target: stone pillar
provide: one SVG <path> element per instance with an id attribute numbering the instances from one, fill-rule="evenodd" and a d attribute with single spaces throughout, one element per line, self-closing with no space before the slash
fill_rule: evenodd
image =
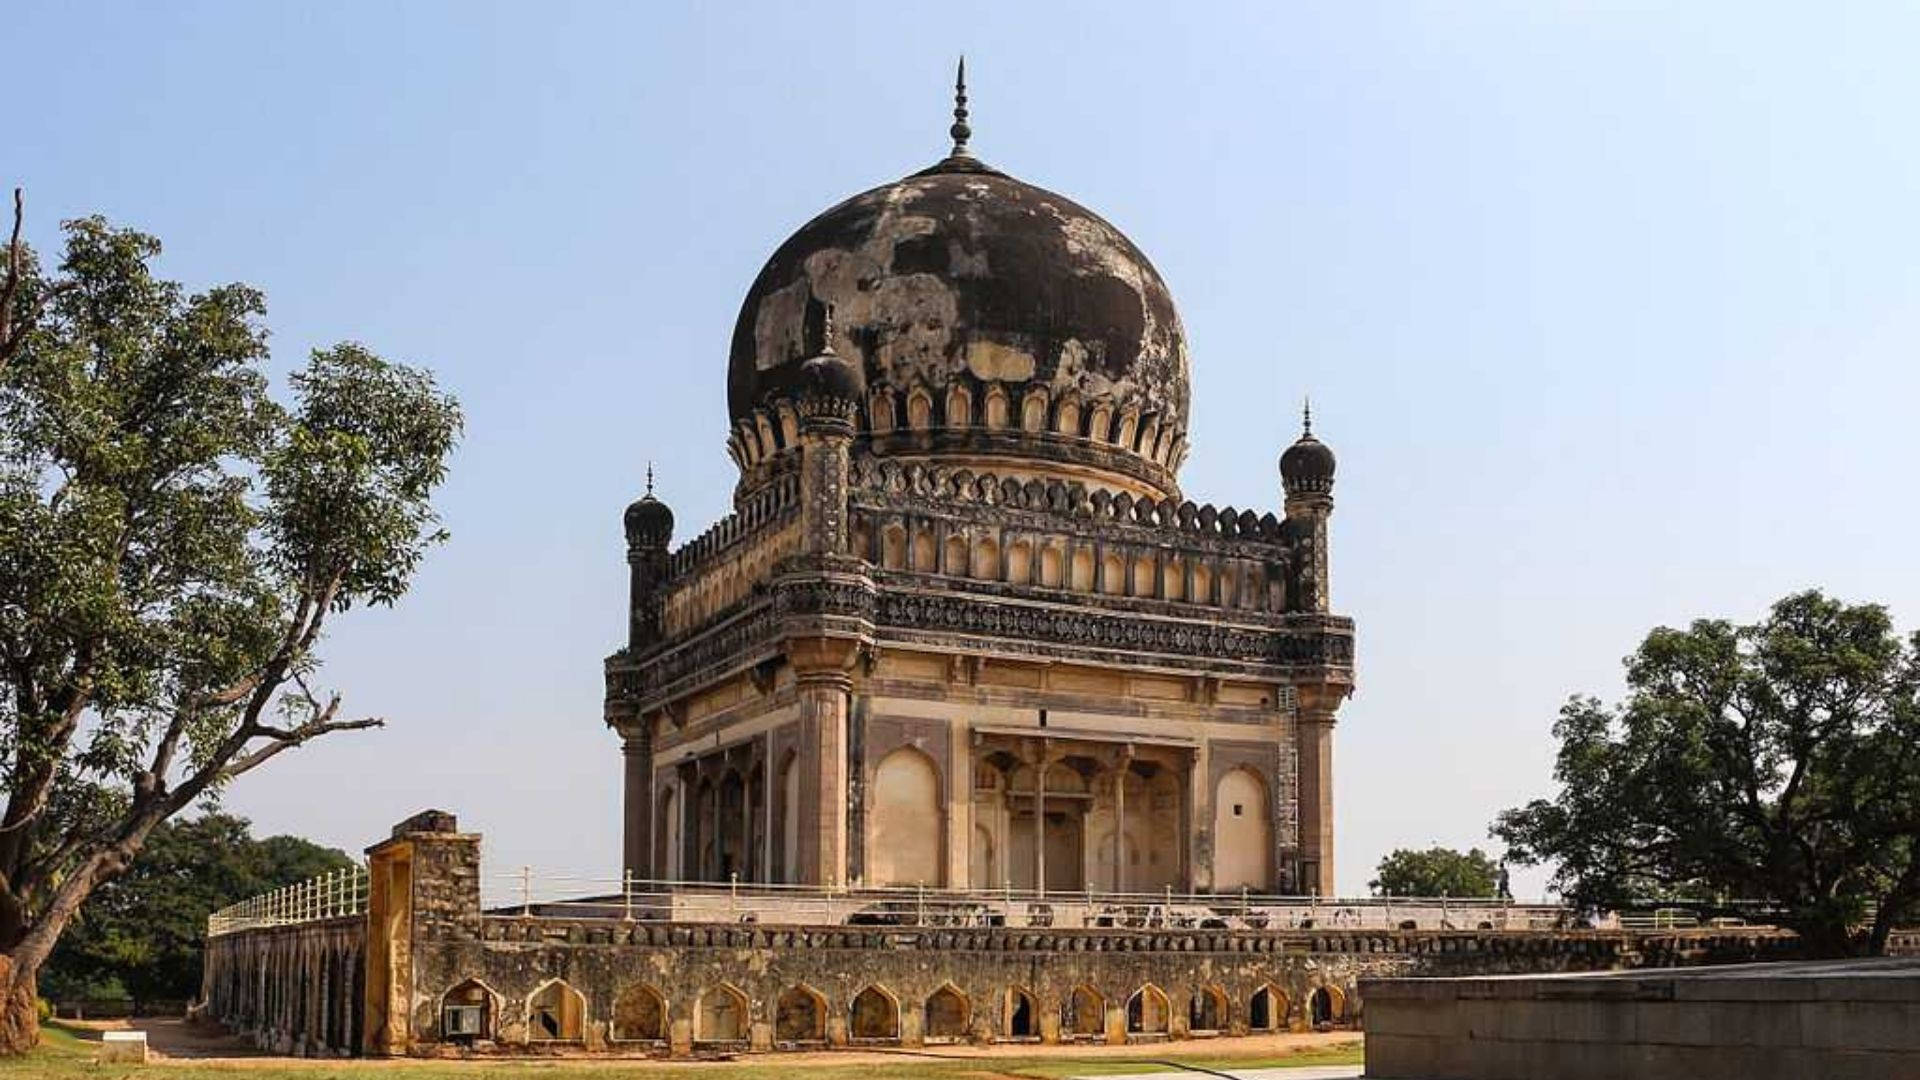
<path id="1" fill-rule="evenodd" d="M 971 880 L 971 847 L 973 836 L 972 811 L 972 760 L 971 733 L 966 720 L 955 719 L 950 725 L 948 743 L 949 774 L 945 787 L 945 814 L 947 826 L 947 882 L 950 888 L 968 888 L 976 886 Z M 977 883 L 984 888 L 992 883 Z"/>
<path id="2" fill-rule="evenodd" d="M 652 735 L 652 725 L 646 718 L 636 717 L 621 728 L 624 765 L 624 808 L 623 865 L 625 873 L 634 880 L 647 880 L 665 876 L 658 870 L 665 853 L 653 852 L 655 798 Z"/>
<path id="3" fill-rule="evenodd" d="M 1125 781 L 1129 773 L 1133 755 L 1133 744 L 1126 744 L 1121 751 L 1115 775 L 1114 803 L 1115 807 L 1115 827 L 1112 858 L 1114 868 L 1112 886 L 1115 892 L 1126 892 L 1126 851 L 1125 842 L 1126 806 Z"/>
<path id="4" fill-rule="evenodd" d="M 851 668 L 859 643 L 849 639 L 820 637 L 798 639 L 788 642 L 788 658 L 796 673 L 801 714 L 801 737 L 804 741 L 800 823 L 799 881 L 806 884 L 839 887 L 847 884 L 849 770 L 848 766 Z"/>
<path id="5" fill-rule="evenodd" d="M 1336 710 L 1344 694 L 1343 688 L 1317 686 L 1299 688 L 1296 727 L 1297 789 L 1301 871 L 1298 886 L 1318 896 L 1335 896 L 1333 814 L 1333 734 Z"/>
<path id="6" fill-rule="evenodd" d="M 1210 746 L 1204 738 L 1191 752 L 1187 780 L 1187 797 L 1182 803 L 1185 828 L 1183 832 L 1187 845 L 1187 891 L 1211 890 L 1213 882 L 1214 843 L 1218 840 L 1212 834 L 1212 812 L 1213 794 L 1210 781 Z"/>

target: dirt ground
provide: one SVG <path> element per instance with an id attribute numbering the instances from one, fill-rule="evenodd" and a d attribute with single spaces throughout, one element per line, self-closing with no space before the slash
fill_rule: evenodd
<path id="1" fill-rule="evenodd" d="M 921 1049 L 800 1052 L 749 1055 L 703 1063 L 703 1067 L 723 1070 L 729 1065 L 794 1067 L 899 1064 L 903 1059 L 957 1061 L 1007 1059 L 1109 1062 L 1233 1058 L 1272 1060 L 1307 1051 L 1327 1051 L 1357 1046 L 1361 1036 L 1354 1032 L 1282 1033 L 1229 1038 L 1207 1038 L 1117 1046 L 1080 1044 L 1047 1048 L 1036 1044 L 948 1045 Z M 311 1059 L 280 1057 L 262 1053 L 215 1025 L 191 1023 L 179 1019 L 147 1018 L 130 1020 L 61 1023 L 77 1033 L 130 1028 L 145 1031 L 155 1059 L 265 1069 L 317 1064 Z M 570 1070 L 581 1068 L 639 1069 L 685 1067 L 688 1062 L 587 1055 L 560 1058 L 545 1056 L 518 1060 L 551 1064 L 563 1060 Z M 420 1059 L 352 1059 L 326 1062 L 330 1072 L 339 1067 L 370 1071 L 427 1064 Z M 459 1071 L 463 1061 L 444 1061 L 450 1071 Z"/>

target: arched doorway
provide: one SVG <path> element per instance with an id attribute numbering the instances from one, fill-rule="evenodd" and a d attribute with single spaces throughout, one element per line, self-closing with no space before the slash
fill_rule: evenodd
<path id="1" fill-rule="evenodd" d="M 928 997 L 924 1005 L 923 1020 L 923 1037 L 930 1040 L 947 1041 L 966 1037 L 970 1012 L 968 1001 L 953 985 L 949 984 L 941 987 Z"/>
<path id="2" fill-rule="evenodd" d="M 496 996 L 486 985 L 475 979 L 468 979 L 448 990 L 442 997 L 441 1032 L 443 1037 L 454 1041 L 492 1039 L 496 1015 Z"/>
<path id="3" fill-rule="evenodd" d="M 1039 1036 L 1037 1007 L 1032 995 L 1021 988 L 1016 987 L 1008 989 L 1006 1005 L 1006 1033 L 1008 1037 L 1018 1039 L 1035 1038 Z"/>
<path id="4" fill-rule="evenodd" d="M 585 1001 L 583 995 L 564 981 L 555 979 L 545 983 L 531 995 L 528 1001 L 529 1037 L 531 1041 L 557 1041 L 566 1042 L 581 1041 L 584 1030 Z"/>
<path id="5" fill-rule="evenodd" d="M 748 1003 L 744 995 L 732 987 L 723 984 L 705 990 L 698 1000 L 694 1022 L 693 1038 L 697 1042 L 734 1042 L 746 1040 L 748 1031 Z"/>
<path id="6" fill-rule="evenodd" d="M 822 995 L 803 985 L 795 985 L 784 991 L 777 1000 L 775 1020 L 775 1039 L 780 1042 L 807 1043 L 825 1041 L 826 1004 Z"/>
<path id="7" fill-rule="evenodd" d="M 1203 986 L 1196 989 L 1189 999 L 1188 1027 L 1190 1032 L 1215 1033 L 1226 1030 L 1228 1026 L 1228 1000 L 1224 992 L 1217 987 Z"/>
<path id="8" fill-rule="evenodd" d="M 1130 1034 L 1164 1034 L 1168 1032 L 1169 1005 L 1166 995 L 1151 983 L 1134 992 L 1127 1003 L 1127 1029 Z"/>
<path id="9" fill-rule="evenodd" d="M 1272 831 L 1267 786 L 1257 774 L 1247 768 L 1236 768 L 1224 773 L 1217 784 L 1214 808 L 1214 887 L 1218 890 L 1241 889 L 1264 893 L 1272 888 L 1273 876 Z"/>
<path id="10" fill-rule="evenodd" d="M 1345 1003 L 1344 994 L 1339 988 L 1332 986 L 1322 986 L 1313 989 L 1309 994 L 1307 1004 L 1309 1023 L 1316 1028 L 1336 1026 L 1345 1020 Z"/>
<path id="11" fill-rule="evenodd" d="M 868 879 L 875 885 L 942 885 L 943 856 L 940 778 L 932 760 L 914 748 L 902 747 L 886 755 L 875 770 L 869 801 Z"/>
<path id="12" fill-rule="evenodd" d="M 1099 1037 L 1105 1034 L 1105 1006 L 1104 997 L 1089 985 L 1075 986 L 1062 1004 L 1061 1027 L 1064 1035 L 1079 1037 Z"/>
<path id="13" fill-rule="evenodd" d="M 858 992 L 851 1004 L 849 1018 L 849 1034 L 855 1040 L 893 1040 L 899 1037 L 898 1004 L 891 994 L 877 986 L 871 985 Z"/>
<path id="14" fill-rule="evenodd" d="M 1257 989 L 1250 998 L 1248 1008 L 1249 1028 L 1256 1031 L 1279 1031 L 1285 1029 L 1288 1000 L 1285 994 L 1269 983 Z"/>
<path id="15" fill-rule="evenodd" d="M 645 984 L 634 984 L 621 991 L 615 1002 L 611 1027 L 611 1037 L 616 1040 L 635 1040 L 658 1041 L 667 1037 L 666 1010 L 665 998 L 654 988 Z"/>

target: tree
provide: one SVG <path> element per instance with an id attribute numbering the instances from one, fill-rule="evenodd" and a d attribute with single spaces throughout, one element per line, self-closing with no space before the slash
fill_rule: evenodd
<path id="1" fill-rule="evenodd" d="M 136 1002 L 188 1000 L 199 994 L 206 918 L 211 912 L 239 900 L 354 865 L 346 854 L 290 835 L 255 840 L 245 819 L 214 812 L 191 819 L 159 823 L 124 876 L 101 884 L 63 934 L 45 966 L 39 986 L 48 998 L 131 996 Z"/>
<path id="2" fill-rule="evenodd" d="M 1554 886 L 1575 902 L 1595 909 L 1678 899 L 1717 909 L 1716 898 L 1764 900 L 1821 955 L 1884 951 L 1890 929 L 1920 913 L 1920 639 L 1903 640 L 1880 605 L 1848 605 L 1812 591 L 1783 598 L 1755 625 L 1701 619 L 1685 630 L 1656 628 L 1626 662 L 1628 695 L 1617 709 L 1577 696 L 1563 708 L 1557 725 L 1559 796 L 1501 813 L 1493 830 L 1521 863 L 1555 862 Z"/>
<path id="3" fill-rule="evenodd" d="M 32 1002 L 36 975 L 83 900 L 126 871 L 157 825 L 287 750 L 333 732 L 377 726 L 376 718 L 343 719 L 340 699 L 316 691 L 317 647 L 329 617 L 365 605 L 391 605 L 405 592 L 425 551 L 445 538 L 430 502 L 461 426 L 459 410 L 425 373 L 383 360 L 357 344 L 318 350 L 292 375 L 289 405 L 269 396 L 262 295 L 238 283 L 193 294 L 151 272 L 159 242 L 92 218 L 67 223 L 64 257 L 51 277 L 26 257 L 12 314 L 23 337 L 0 376 L 0 762 L 5 774 L 0 859 L 0 1053 L 23 1051 L 38 1038 Z"/>
<path id="4" fill-rule="evenodd" d="M 32 313 L 20 311 L 17 301 L 26 272 L 25 266 L 27 253 L 20 236 L 24 215 L 22 190 L 16 186 L 13 193 L 13 223 L 6 251 L 4 273 L 0 273 L 0 372 L 4 371 L 10 359 L 18 350 L 25 336 L 25 331 Z"/>
<path id="5" fill-rule="evenodd" d="M 1436 846 L 1424 851 L 1397 849 L 1382 859 L 1370 887 L 1376 895 L 1479 898 L 1496 896 L 1500 867 L 1478 847 L 1464 853 L 1452 849 Z"/>

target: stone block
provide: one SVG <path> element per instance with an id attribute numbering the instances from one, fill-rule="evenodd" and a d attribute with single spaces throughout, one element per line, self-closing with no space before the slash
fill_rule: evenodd
<path id="1" fill-rule="evenodd" d="M 148 1048 L 146 1031 L 104 1031 L 97 1059 L 104 1064 L 145 1064 L 148 1060 Z"/>

